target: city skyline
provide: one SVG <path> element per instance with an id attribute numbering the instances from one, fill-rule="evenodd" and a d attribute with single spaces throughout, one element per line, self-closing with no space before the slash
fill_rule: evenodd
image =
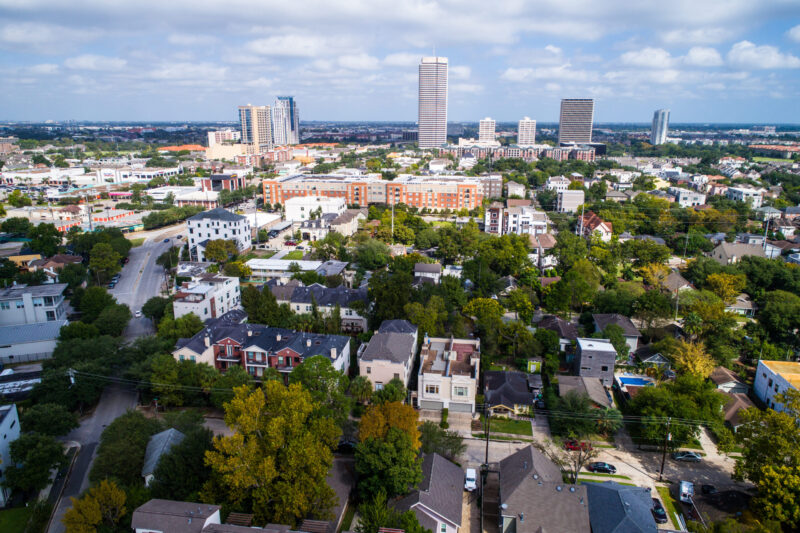
<path id="1" fill-rule="evenodd" d="M 286 4 L 237 0 L 229 4 L 163 3 L 152 2 L 107 4 L 89 0 L 64 6 L 48 0 L 28 0 L 24 2 L 0 2 L 0 86 L 5 97 L 0 105 L 0 120 L 63 120 L 154 121 L 236 120 L 235 109 L 242 102 L 266 102 L 265 94 L 294 94 L 303 104 L 304 120 L 413 121 L 417 114 L 417 64 L 433 52 L 449 58 L 449 121 L 477 121 L 485 115 L 512 124 L 525 114 L 541 122 L 556 122 L 561 98 L 592 97 L 597 103 L 596 122 L 649 122 L 654 109 L 669 108 L 674 123 L 800 123 L 800 109 L 791 104 L 800 90 L 800 4 L 783 0 L 723 2 L 716 0 L 635 6 L 614 0 L 600 5 L 574 1 L 463 5 L 442 0 L 411 6 L 379 1 L 363 5 L 354 2 Z"/>

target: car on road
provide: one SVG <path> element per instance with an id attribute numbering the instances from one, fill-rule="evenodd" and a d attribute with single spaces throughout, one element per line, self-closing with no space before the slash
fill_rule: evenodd
<path id="1" fill-rule="evenodd" d="M 296 246 L 296 242 L 292 241 L 286 241 L 284 244 L 287 246 Z"/>
<path id="2" fill-rule="evenodd" d="M 707 484 L 703 484 L 705 485 L 701 485 L 701 493 L 705 495 L 713 495 L 718 494 L 718 489 L 713 485 Z"/>
<path id="3" fill-rule="evenodd" d="M 113 289 L 115 287 L 116 283 L 112 281 L 106 286 L 110 289 Z"/>
<path id="4" fill-rule="evenodd" d="M 476 490 L 477 486 L 477 480 L 476 469 L 468 468 L 466 471 L 464 488 L 468 491 L 472 491 Z"/>
<path id="5" fill-rule="evenodd" d="M 661 524 L 668 522 L 667 515 L 665 509 L 659 499 L 652 497 L 653 507 L 651 511 L 653 515 L 655 522 Z"/>
<path id="6" fill-rule="evenodd" d="M 576 440 L 565 440 L 564 443 L 565 450 L 569 451 L 588 450 L 592 449 L 591 443 L 587 442 L 579 442 Z"/>
<path id="7" fill-rule="evenodd" d="M 672 458 L 677 461 L 694 462 L 699 462 L 702 460 L 702 456 L 698 452 L 684 451 L 676 452 L 672 453 Z"/>
<path id="8" fill-rule="evenodd" d="M 168 243 L 171 241 L 169 240 L 171 239 L 167 238 L 163 240 L 164 243 Z"/>
<path id="9" fill-rule="evenodd" d="M 142 313 L 141 310 L 137 310 L 135 313 L 135 317 L 138 318 L 142 317 Z"/>
<path id="10" fill-rule="evenodd" d="M 587 470 L 591 472 L 600 473 L 611 474 L 615 474 L 617 470 L 615 466 L 604 462 L 594 462 L 587 465 Z"/>

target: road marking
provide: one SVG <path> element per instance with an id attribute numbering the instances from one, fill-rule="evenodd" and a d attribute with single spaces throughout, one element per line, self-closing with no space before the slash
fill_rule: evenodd
<path id="1" fill-rule="evenodd" d="M 145 258 L 144 263 L 144 265 L 140 271 L 133 285 L 131 293 L 135 293 L 136 292 L 136 288 L 138 285 L 140 281 L 144 271 L 146 267 L 147 262 L 152 252 L 148 251 Z"/>

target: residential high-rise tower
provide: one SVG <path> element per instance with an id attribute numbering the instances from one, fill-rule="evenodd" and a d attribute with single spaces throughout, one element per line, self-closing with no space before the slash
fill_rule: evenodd
<path id="1" fill-rule="evenodd" d="M 448 80 L 448 59 L 444 57 L 423 57 L 419 66 L 419 79 L 418 140 L 420 148 L 434 148 L 446 143 L 447 137 L 447 102 Z"/>
<path id="2" fill-rule="evenodd" d="M 593 99 L 562 99 L 560 112 L 559 133 L 558 138 L 559 144 L 564 143 L 591 143 L 592 133 L 594 102 Z"/>
<path id="3" fill-rule="evenodd" d="M 656 145 L 665 144 L 667 136 L 670 110 L 666 109 L 660 109 L 655 111 L 653 116 L 650 141 L 652 145 Z"/>
<path id="4" fill-rule="evenodd" d="M 490 142 L 494 142 L 496 139 L 496 121 L 490 118 L 491 117 L 487 117 L 479 122 L 479 142 L 483 143 Z"/>
<path id="5" fill-rule="evenodd" d="M 290 145 L 299 144 L 299 113 L 296 101 L 293 96 L 278 96 L 272 110 L 272 120 L 273 140 L 275 145 Z"/>
<path id="6" fill-rule="evenodd" d="M 243 143 L 255 145 L 256 149 L 259 151 L 272 149 L 273 145 L 271 112 L 270 106 L 256 106 L 249 105 L 245 106 L 239 106 L 239 114 L 241 126 L 241 139 Z"/>
<path id="7" fill-rule="evenodd" d="M 531 119 L 528 117 L 524 117 L 518 124 L 518 135 L 517 144 L 520 146 L 531 146 L 535 144 L 536 130 L 536 121 Z"/>

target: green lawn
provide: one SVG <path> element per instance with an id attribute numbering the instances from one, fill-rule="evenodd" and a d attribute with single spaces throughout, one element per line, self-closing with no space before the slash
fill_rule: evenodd
<path id="1" fill-rule="evenodd" d="M 0 531 L 7 533 L 22 533 L 24 530 L 32 510 L 32 507 L 19 507 L 0 511 Z"/>
<path id="2" fill-rule="evenodd" d="M 630 480 L 631 478 L 628 476 L 616 474 L 607 474 L 591 472 L 581 472 L 579 476 L 588 476 L 601 477 L 614 478 Z"/>
<path id="3" fill-rule="evenodd" d="M 791 159 L 781 158 L 775 158 L 759 156 L 755 156 L 754 158 L 753 156 L 753 161 L 758 162 L 791 162 Z"/>
<path id="4" fill-rule="evenodd" d="M 132 247 L 136 247 L 140 246 L 144 243 L 145 239 L 146 238 L 138 238 L 134 239 L 130 239 L 131 244 L 132 242 Z"/>
<path id="5" fill-rule="evenodd" d="M 282 259 L 287 260 L 302 260 L 303 256 L 304 256 L 304 252 L 300 250 L 294 250 L 282 257 Z"/>
<path id="6" fill-rule="evenodd" d="M 677 510 L 680 506 L 673 498 L 669 491 L 669 487 L 657 486 L 656 488 L 659 494 L 660 498 L 670 520 L 674 521 L 674 517 Z"/>
<path id="7" fill-rule="evenodd" d="M 591 479 L 580 477 L 584 475 L 583 473 L 579 476 L 578 481 L 580 483 L 584 483 L 588 482 L 593 483 L 604 483 L 602 482 L 607 481 L 609 480 L 601 479 Z M 631 483 L 621 482 L 617 482 L 621 485 L 630 486 L 636 486 L 635 484 Z"/>
<path id="8" fill-rule="evenodd" d="M 513 434 L 532 436 L 531 422 L 528 420 L 517 420 L 498 417 L 492 417 L 490 423 L 490 435 L 495 432 Z"/>

